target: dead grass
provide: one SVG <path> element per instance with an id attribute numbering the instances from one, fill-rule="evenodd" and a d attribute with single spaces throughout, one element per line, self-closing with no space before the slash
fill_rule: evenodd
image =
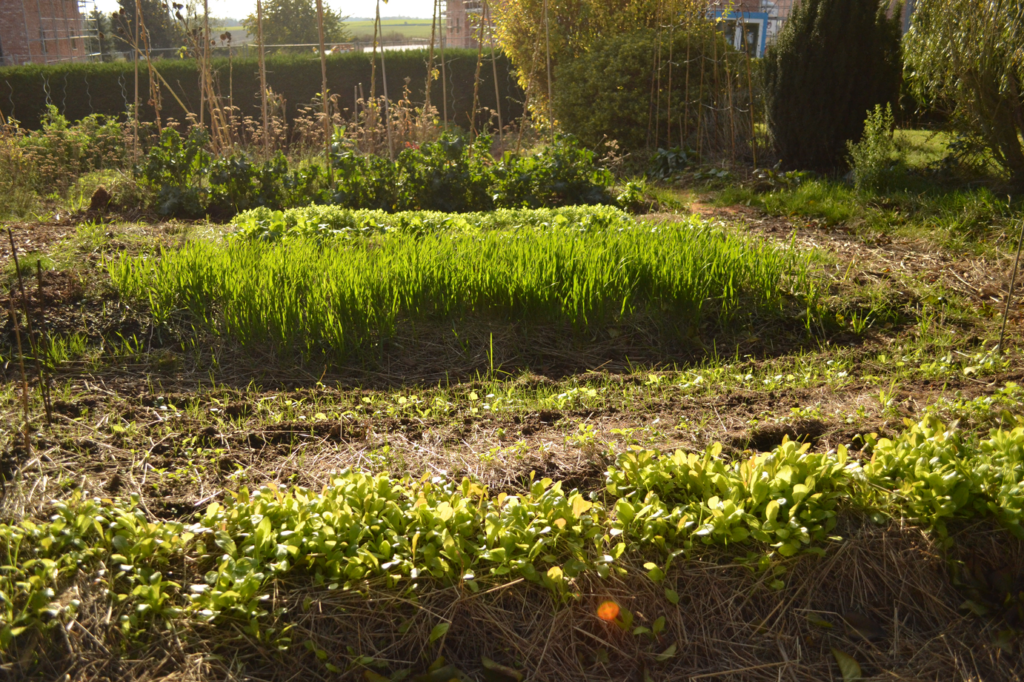
<path id="1" fill-rule="evenodd" d="M 626 574 L 605 580 L 589 577 L 576 582 L 563 603 L 547 591 L 527 583 L 485 584 L 476 594 L 463 585 L 445 587 L 420 580 L 389 591 L 370 584 L 352 592 L 311 586 L 307 578 L 271 586 L 271 608 L 285 610 L 273 627 L 289 627 L 290 646 L 284 651 L 241 635 L 241 623 L 172 631 L 153 630 L 128 650 L 104 599 L 84 581 L 73 589 L 84 604 L 76 620 L 49 643 L 38 638 L 20 641 L 1 668 L 15 679 L 116 679 L 189 681 L 211 679 L 289 680 L 378 679 L 363 674 L 367 668 L 386 675 L 409 669 L 416 679 L 515 679 L 483 674 L 484 656 L 533 680 L 831 680 L 842 679 L 831 650 L 835 648 L 857 660 L 867 680 L 1016 680 L 1024 673 L 1024 660 L 1010 643 L 996 644 L 1006 621 L 972 617 L 960 608 L 965 596 L 950 582 L 950 568 L 966 555 L 983 554 L 988 565 L 1024 578 L 1024 547 L 993 528 L 963 528 L 952 555 L 945 555 L 930 538 L 911 528 L 880 528 L 849 517 L 843 542 L 834 544 L 825 559 L 805 558 L 787 562 L 786 587 L 776 592 L 765 585 L 773 576 L 732 563 L 730 556 L 715 552 L 676 563 L 662 584 L 652 583 L 636 560 Z M 596 617 L 597 606 L 608 599 L 633 614 L 633 626 L 650 628 L 658 618 L 666 619 L 660 635 L 637 634 Z M 443 656 L 448 676 L 418 676 Z M 430 634 L 439 623 L 449 623 L 447 633 L 432 643 Z M 678 606 L 665 599 L 666 587 L 679 594 Z M 305 644 L 327 653 L 322 662 Z M 329 663 L 345 672 L 335 675 L 324 666 Z"/>

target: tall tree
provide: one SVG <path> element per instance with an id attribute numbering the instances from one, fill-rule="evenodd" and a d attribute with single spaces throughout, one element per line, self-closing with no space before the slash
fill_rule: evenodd
<path id="1" fill-rule="evenodd" d="M 992 153 L 993 158 L 1007 171 L 1016 186 L 1024 188 L 1024 0 L 994 0 L 990 2 L 977 2 L 973 0 L 919 0 L 906 41 L 908 77 L 918 94 L 932 106 L 949 110 L 953 124 L 959 131 L 981 138 Z"/>
<path id="2" fill-rule="evenodd" d="M 150 49 L 179 48 L 183 43 L 183 36 L 179 27 L 173 18 L 173 8 L 168 4 L 160 0 L 139 0 L 144 25 L 149 34 Z M 136 0 L 118 0 L 121 9 L 112 16 L 114 28 L 119 38 L 119 48 L 128 50 L 130 43 L 134 38 L 136 15 Z M 144 42 L 140 38 L 140 45 Z"/>
<path id="3" fill-rule="evenodd" d="M 769 49 L 764 61 L 765 89 L 770 131 L 783 165 L 828 172 L 843 168 L 846 163 L 846 141 L 860 139 L 868 111 L 878 104 L 897 104 L 902 72 L 899 17 L 887 18 L 885 11 L 888 2 L 877 0 L 801 0 L 794 9 L 775 44 Z"/>
<path id="4" fill-rule="evenodd" d="M 318 18 L 315 0 L 267 0 L 263 5 L 263 36 L 265 44 L 318 44 L 319 40 Z M 338 12 L 325 7 L 323 11 L 324 33 L 325 42 L 332 43 L 343 42 L 351 39 L 351 35 L 345 26 L 344 19 Z M 255 14 L 251 14 L 243 21 L 243 25 L 251 36 L 255 36 L 257 31 Z"/>

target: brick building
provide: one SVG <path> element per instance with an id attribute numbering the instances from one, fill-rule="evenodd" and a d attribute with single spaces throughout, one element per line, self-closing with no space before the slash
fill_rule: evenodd
<path id="1" fill-rule="evenodd" d="M 490 18 L 485 16 L 485 9 L 483 0 L 446 0 L 445 7 L 445 25 L 446 29 L 444 37 L 447 46 L 461 48 L 477 48 L 481 21 L 486 21 L 490 24 Z M 490 0 L 490 5 L 500 0 Z M 490 42 L 488 38 L 485 42 Z"/>
<path id="2" fill-rule="evenodd" d="M 32 63 L 51 63 L 71 61 L 84 61 L 87 55 L 83 17 L 77 0 L 0 0 L 0 65 L 8 66 Z"/>

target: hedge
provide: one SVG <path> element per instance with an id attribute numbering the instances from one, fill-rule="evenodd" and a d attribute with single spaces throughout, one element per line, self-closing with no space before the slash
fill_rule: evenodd
<path id="1" fill-rule="evenodd" d="M 131 62 L 73 63 L 46 66 L 36 65 L 0 68 L 0 109 L 6 118 L 16 118 L 24 128 L 37 129 L 48 100 L 72 121 L 92 114 L 123 115 L 134 98 L 134 68 Z M 320 61 L 315 55 L 276 55 L 267 59 L 268 86 L 285 98 L 289 120 L 297 114 L 299 106 L 309 103 L 321 90 Z M 449 120 L 466 128 L 470 124 L 477 51 L 450 49 L 446 50 Z M 370 54 L 350 53 L 327 58 L 328 88 L 341 95 L 341 107 L 353 108 L 353 88 L 362 83 L 364 95 L 369 96 L 371 73 Z M 386 56 L 388 93 L 393 101 L 400 99 L 407 77 L 414 102 L 422 103 L 426 72 L 427 50 L 389 51 Z M 155 60 L 158 71 L 186 105 L 197 114 L 200 101 L 198 70 L 195 60 Z M 258 59 L 233 59 L 233 100 L 243 115 L 260 116 Z M 509 121 L 522 115 L 524 97 L 506 55 L 498 53 L 497 63 L 504 121 Z M 489 52 L 485 52 L 480 85 L 480 107 L 495 108 L 494 81 Z M 139 71 L 141 114 L 144 120 L 154 120 L 154 111 L 148 102 L 148 72 L 143 61 Z M 162 117 L 184 120 L 186 113 L 162 85 Z M 227 58 L 213 60 L 222 94 L 227 98 L 229 74 Z M 441 111 L 443 102 L 441 82 L 434 81 L 430 101 Z M 382 79 L 379 65 L 377 72 L 378 94 L 382 94 Z"/>

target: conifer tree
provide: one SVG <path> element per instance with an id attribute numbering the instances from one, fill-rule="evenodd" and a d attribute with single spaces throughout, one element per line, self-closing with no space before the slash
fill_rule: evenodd
<path id="1" fill-rule="evenodd" d="M 764 68 L 769 129 L 778 154 L 785 167 L 833 172 L 846 166 L 846 141 L 861 138 L 867 112 L 877 104 L 897 104 L 901 80 L 900 16 L 886 18 L 885 4 L 877 0 L 801 0 L 794 8 L 777 41 L 766 54 Z"/>

